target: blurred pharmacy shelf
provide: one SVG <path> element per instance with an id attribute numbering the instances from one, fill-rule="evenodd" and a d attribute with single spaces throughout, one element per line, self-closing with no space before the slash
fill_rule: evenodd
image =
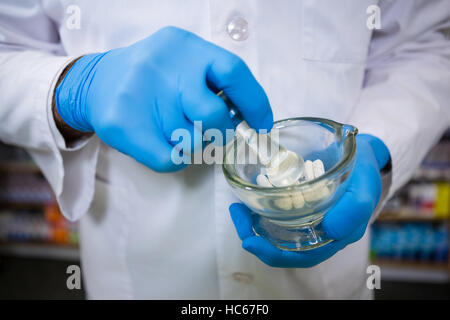
<path id="1" fill-rule="evenodd" d="M 402 208 L 396 211 L 383 211 L 380 215 L 377 220 L 379 222 L 443 222 L 449 219 L 441 217 L 436 217 L 434 213 L 431 213 L 427 211 L 422 211 L 412 210 L 409 208 Z"/>
<path id="2" fill-rule="evenodd" d="M 383 280 L 392 281 L 442 283 L 450 283 L 449 241 L 450 221 L 450 133 L 449 129 L 439 143 L 433 147 L 409 183 L 404 186 L 387 204 L 371 228 L 371 251 L 372 263 L 380 266 Z"/>
<path id="3" fill-rule="evenodd" d="M 50 187 L 37 166 L 23 149 L 9 146 L 0 143 L 0 255 L 63 260 L 79 260 L 78 239 L 78 225 L 65 219 L 59 210 Z"/>

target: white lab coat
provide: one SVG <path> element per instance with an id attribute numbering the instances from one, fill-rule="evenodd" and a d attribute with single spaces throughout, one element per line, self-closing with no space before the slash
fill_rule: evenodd
<path id="1" fill-rule="evenodd" d="M 260 0 L 134 1 L 51 0 L 33 1 L 2 0 L 0 7 L 0 138 L 7 143 L 25 147 L 41 168 L 52 187 L 64 214 L 70 219 L 81 219 L 81 247 L 83 274 L 89 298 L 197 298 L 260 299 L 371 298 L 371 292 L 366 287 L 369 242 L 367 233 L 363 238 L 316 267 L 305 269 L 281 269 L 269 267 L 242 249 L 228 213 L 228 205 L 236 200 L 225 182 L 220 166 L 194 165 L 181 172 L 170 174 L 156 173 L 104 144 L 95 136 L 68 148 L 55 126 L 51 111 L 52 94 L 59 75 L 70 60 L 80 55 L 128 45 L 167 25 L 174 25 L 191 31 L 239 55 L 248 65 L 268 94 L 276 119 L 298 116 L 317 116 L 355 125 L 363 132 L 380 137 L 390 149 L 393 169 L 390 195 L 406 182 L 427 151 L 449 124 L 450 46 L 440 30 L 449 26 L 450 1 L 381 1 L 381 30 L 373 32 L 366 26 L 368 5 L 377 4 L 377 0 L 265 1 Z M 237 15 L 248 21 L 248 38 L 244 41 L 234 41 L 227 32 L 227 23 Z M 78 7 L 80 15 L 79 30 L 73 15 Z"/>

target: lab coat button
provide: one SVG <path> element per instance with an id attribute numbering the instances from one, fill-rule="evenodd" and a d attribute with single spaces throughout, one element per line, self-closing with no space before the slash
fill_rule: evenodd
<path id="1" fill-rule="evenodd" d="M 231 19 L 227 25 L 227 30 L 228 34 L 233 40 L 238 41 L 243 41 L 247 39 L 248 37 L 248 22 L 244 19 L 241 17 L 235 17 Z"/>
<path id="2" fill-rule="evenodd" d="M 238 282 L 244 283 L 246 284 L 250 284 L 252 281 L 253 283 L 253 277 L 251 274 L 239 272 L 234 272 L 232 275 L 234 280 Z"/>

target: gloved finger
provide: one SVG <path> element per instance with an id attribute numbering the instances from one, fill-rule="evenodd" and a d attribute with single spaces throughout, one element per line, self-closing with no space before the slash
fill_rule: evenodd
<path id="1" fill-rule="evenodd" d="M 273 116 L 269 101 L 263 89 L 257 81 L 245 63 L 237 56 L 221 48 L 217 47 L 215 51 L 214 60 L 207 72 L 207 80 L 209 85 L 218 91 L 223 90 L 228 97 L 236 106 L 249 125 L 256 130 L 263 129 L 270 131 L 273 125 Z"/>
<path id="2" fill-rule="evenodd" d="M 232 220 L 234 224 L 239 237 L 242 240 L 255 235 L 253 231 L 252 226 L 251 212 L 249 208 L 244 205 L 240 203 L 234 203 L 230 205 L 229 209 Z"/>
<path id="3" fill-rule="evenodd" d="M 220 131 L 222 135 L 222 142 L 216 141 L 214 142 L 218 145 L 222 145 L 225 143 L 226 129 L 233 129 L 233 127 L 227 107 L 223 100 L 215 94 L 203 83 L 195 87 L 197 88 L 184 91 L 181 97 L 181 103 L 183 107 L 183 111 L 187 118 L 192 122 L 197 121 L 201 121 L 201 128 L 203 132 L 213 129 L 216 129 Z"/>
<path id="4" fill-rule="evenodd" d="M 323 228 L 327 236 L 336 239 L 344 239 L 361 225 L 367 223 L 378 202 L 381 192 L 381 179 L 371 147 L 363 140 L 358 141 L 356 163 L 347 188 L 342 197 L 338 200 L 337 204 L 326 213 L 323 220 Z"/>

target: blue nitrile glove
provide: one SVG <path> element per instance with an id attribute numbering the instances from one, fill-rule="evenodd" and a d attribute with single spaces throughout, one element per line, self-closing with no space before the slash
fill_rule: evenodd
<path id="1" fill-rule="evenodd" d="M 85 132 L 95 132 L 103 142 L 157 171 L 162 172 L 174 171 L 184 168 L 185 164 L 175 165 L 171 158 L 172 148 L 180 141 L 170 141 L 173 131 L 180 128 L 189 130 L 193 141 L 195 127 L 193 121 L 202 121 L 202 131 L 212 128 L 220 129 L 225 138 L 225 129 L 233 128 L 226 105 L 212 90 L 224 90 L 225 94 L 232 100 L 250 126 L 256 129 L 271 130 L 273 123 L 272 112 L 266 95 L 244 62 L 237 56 L 187 31 L 173 27 L 165 27 L 152 35 L 127 47 L 114 49 L 104 53 L 86 55 L 75 62 L 57 89 L 55 98 L 58 112 L 63 120 L 74 129 Z M 195 141 L 187 151 L 191 154 L 201 149 L 202 142 Z"/>
<path id="2" fill-rule="evenodd" d="M 364 234 L 372 213 L 376 207 L 381 194 L 381 181 L 380 170 L 388 163 L 390 156 L 388 149 L 381 140 L 371 135 L 362 134 L 356 136 L 357 144 L 356 162 L 347 189 L 334 207 L 325 214 L 323 221 L 323 227 L 326 235 L 336 240 L 324 246 L 302 252 L 295 252 L 282 250 L 276 247 L 266 240 L 254 234 L 252 230 L 251 211 L 243 204 L 235 203 L 230 206 L 230 213 L 238 234 L 242 241 L 243 248 L 256 256 L 265 263 L 273 267 L 290 268 L 302 268 L 311 267 L 325 261 L 347 245 L 360 239 Z"/>

